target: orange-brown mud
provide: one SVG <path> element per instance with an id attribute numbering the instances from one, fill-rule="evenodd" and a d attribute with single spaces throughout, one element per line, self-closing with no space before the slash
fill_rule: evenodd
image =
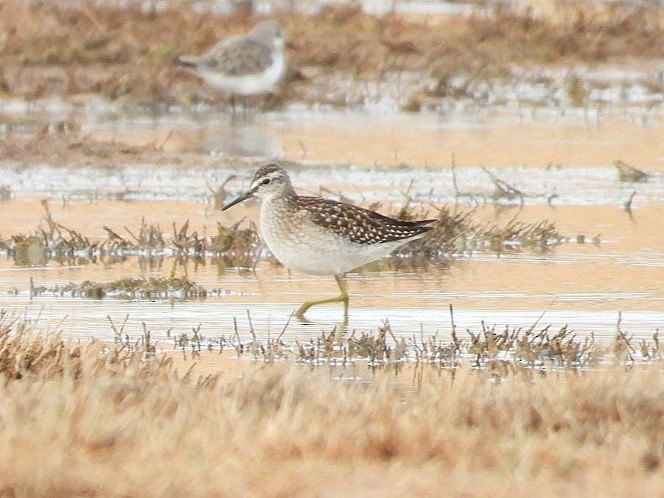
<path id="1" fill-rule="evenodd" d="M 110 137 L 100 140 L 91 135 L 75 131 L 67 132 L 45 130 L 35 134 L 18 134 L 12 133 L 0 138 L 0 161 L 15 164 L 48 164 L 52 166 L 85 166 L 89 165 L 115 167 L 124 163 L 133 163 L 157 165 L 167 164 L 208 165 L 222 163 L 223 159 L 210 157 L 202 154 L 189 154 L 179 151 L 175 153 L 164 150 L 163 141 L 158 141 L 154 134 L 137 145 Z M 242 159 L 234 158 L 234 163 L 242 162 Z"/>

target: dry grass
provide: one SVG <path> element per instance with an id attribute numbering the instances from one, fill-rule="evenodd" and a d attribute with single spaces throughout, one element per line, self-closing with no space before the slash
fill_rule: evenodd
<path id="1" fill-rule="evenodd" d="M 238 376 L 236 359 L 221 363 L 216 374 L 196 378 L 185 363 L 176 368 L 173 357 L 154 355 L 144 348 L 99 344 L 67 344 L 55 336 L 33 337 L 4 317 L 0 335 L 0 441 L 5 455 L 0 464 L 0 489 L 3 496 L 346 496 L 350 495 L 413 496 L 561 495 L 644 496 L 659 493 L 664 485 L 661 469 L 664 447 L 664 380 L 659 362 L 647 367 L 568 372 L 538 373 L 517 368 L 498 378 L 488 371 L 464 368 L 448 371 L 423 367 L 381 371 L 311 369 L 288 363 L 244 367 Z M 363 381 L 341 380 L 359 376 Z"/>
<path id="2" fill-rule="evenodd" d="M 555 14 L 540 16 L 532 9 L 518 9 L 501 2 L 496 9 L 459 18 L 423 19 L 394 16 L 374 17 L 362 13 L 359 7 L 342 6 L 326 8 L 317 16 L 304 17 L 286 13 L 280 16 L 291 41 L 288 52 L 289 72 L 281 92 L 268 98 L 268 107 L 294 100 L 347 104 L 349 99 L 361 101 L 367 95 L 348 96 L 347 85 L 337 88 L 339 81 L 384 81 L 387 75 L 411 72 L 434 82 L 423 86 L 416 108 L 428 99 L 446 97 L 474 97 L 476 83 L 510 75 L 513 65 L 568 64 L 654 59 L 663 57 L 664 35 L 662 15 L 654 4 L 619 1 L 599 4 L 592 2 L 555 3 Z M 42 2 L 8 0 L 0 4 L 0 73 L 0 93 L 34 99 L 51 95 L 98 94 L 110 99 L 149 103 L 161 102 L 185 104 L 219 99 L 196 79 L 175 67 L 178 55 L 201 52 L 213 45 L 219 38 L 247 30 L 257 20 L 243 15 L 228 18 L 196 13 L 182 6 L 162 11 L 139 9 L 134 3 L 125 8 L 103 7 L 83 0 L 76 9 L 66 2 Z"/>

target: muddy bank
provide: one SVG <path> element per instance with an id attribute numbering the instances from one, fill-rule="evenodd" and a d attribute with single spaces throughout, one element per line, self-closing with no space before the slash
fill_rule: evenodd
<path id="1" fill-rule="evenodd" d="M 59 132 L 51 133 L 47 129 L 36 134 L 11 134 L 0 138 L 0 161 L 6 164 L 48 164 L 52 166 L 83 166 L 114 167 L 128 163 L 138 163 L 155 165 L 166 164 L 174 165 L 183 164 L 204 164 L 210 166 L 230 161 L 226 159 L 199 154 L 176 153 L 164 151 L 161 143 L 154 142 L 142 145 L 132 145 L 118 141 L 97 140 L 84 133 L 74 132 Z"/>

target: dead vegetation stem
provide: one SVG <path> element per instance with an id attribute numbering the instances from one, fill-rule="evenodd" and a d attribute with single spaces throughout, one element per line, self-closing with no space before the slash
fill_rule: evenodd
<path id="1" fill-rule="evenodd" d="M 107 235 L 105 240 L 96 240 L 55 221 L 50 212 L 47 201 L 43 201 L 45 227 L 40 227 L 31 234 L 16 234 L 5 240 L 0 237 L 0 251 L 15 259 L 19 265 L 43 264 L 50 260 L 72 264 L 80 264 L 100 260 L 121 260 L 131 256 L 144 258 L 171 257 L 198 260 L 209 258 L 222 258 L 225 266 L 248 268 L 254 268 L 258 261 L 265 257 L 264 248 L 255 225 L 251 222 L 245 227 L 242 221 L 229 227 L 217 222 L 217 234 L 204 236 L 190 230 L 188 220 L 180 226 L 172 225 L 172 235 L 168 235 L 159 225 L 142 221 L 137 230 L 103 227 Z M 460 212 L 444 207 L 439 209 L 434 229 L 421 239 L 405 245 L 396 252 L 392 262 L 398 266 L 410 265 L 423 267 L 432 262 L 445 262 L 457 255 L 471 255 L 476 252 L 504 253 L 521 251 L 525 249 L 541 253 L 570 240 L 558 233 L 554 224 L 546 220 L 534 223 L 525 223 L 512 219 L 506 225 L 482 224 L 472 221 L 472 211 Z M 411 216 L 401 208 L 401 217 Z"/>

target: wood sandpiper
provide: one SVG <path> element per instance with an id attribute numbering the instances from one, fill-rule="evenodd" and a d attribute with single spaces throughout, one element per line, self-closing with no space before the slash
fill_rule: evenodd
<path id="1" fill-rule="evenodd" d="M 223 207 L 223 211 L 253 196 L 258 197 L 261 201 L 259 220 L 263 239 L 274 256 L 287 267 L 305 273 L 319 275 L 333 275 L 341 292 L 337 297 L 303 303 L 295 313 L 296 318 L 306 322 L 304 315 L 312 306 L 327 303 L 342 302 L 344 306 L 344 321 L 347 321 L 349 298 L 344 274 L 372 261 L 385 257 L 406 242 L 422 237 L 436 220 L 404 221 L 391 218 L 357 206 L 319 197 L 299 196 L 293 188 L 288 174 L 277 163 L 269 163 L 260 167 L 255 174 L 249 190 Z"/>
<path id="2" fill-rule="evenodd" d="M 284 33 L 279 23 L 273 19 L 259 22 L 247 36 L 232 36 L 221 40 L 205 54 L 196 56 L 183 56 L 179 58 L 179 63 L 203 79 L 208 85 L 234 95 L 249 96 L 267 92 L 284 76 L 286 65 L 284 53 Z"/>

